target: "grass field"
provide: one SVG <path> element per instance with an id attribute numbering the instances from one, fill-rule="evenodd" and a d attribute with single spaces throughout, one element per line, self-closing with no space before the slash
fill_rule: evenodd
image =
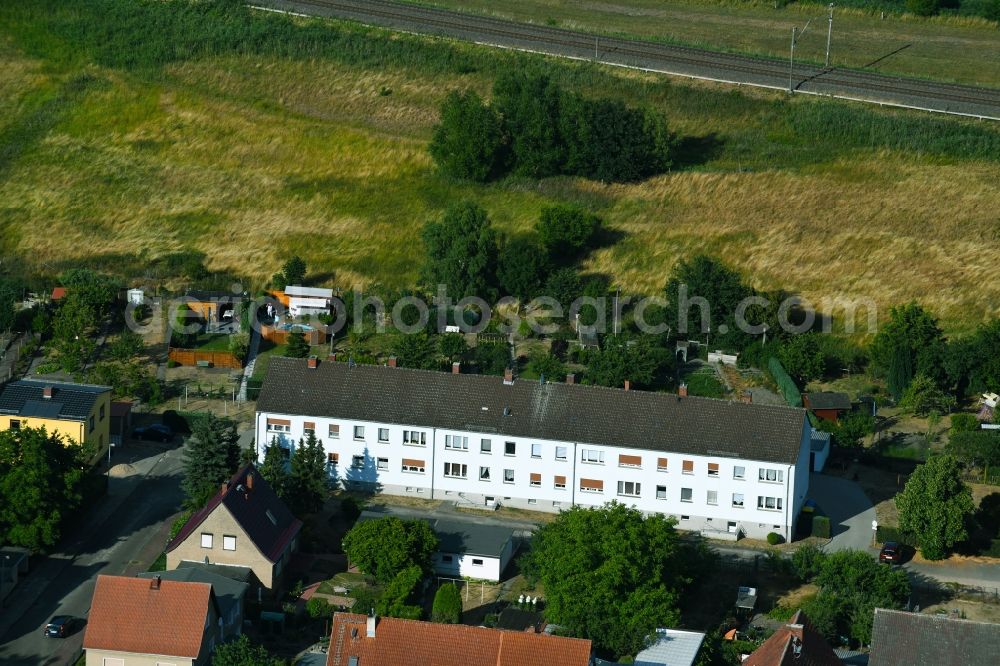
<path id="1" fill-rule="evenodd" d="M 585 259 L 584 270 L 608 274 L 627 291 L 656 292 L 676 260 L 697 251 L 713 252 L 740 270 L 758 287 L 796 290 L 815 302 L 824 297 L 873 298 L 887 315 L 887 306 L 916 298 L 938 312 L 953 331 L 994 313 L 1000 290 L 1000 252 L 996 211 L 1000 209 L 1000 127 L 990 125 L 704 84 L 347 26 L 258 14 L 249 19 L 261 34 L 248 46 L 205 45 L 185 33 L 171 38 L 171 54 L 139 66 L 73 38 L 30 9 L 48 4 L 29 0 L 0 8 L 0 255 L 21 257 L 39 270 L 72 262 L 102 268 L 142 263 L 141 257 L 188 249 L 205 251 L 210 268 L 234 271 L 262 284 L 291 252 L 299 252 L 324 280 L 342 286 L 410 286 L 416 280 L 422 255 L 419 228 L 452 201 L 470 197 L 485 206 L 498 229 L 515 235 L 532 227 L 542 206 L 555 202 L 575 202 L 597 212 L 623 239 Z M 425 150 L 444 93 L 469 86 L 487 94 L 498 70 L 541 67 L 568 87 L 648 105 L 663 113 L 682 139 L 676 170 L 639 184 L 616 185 L 571 178 L 509 179 L 483 186 L 451 181 L 437 174 Z M 170 10 L 171 4 L 135 2 L 127 5 Z"/>
<path id="2" fill-rule="evenodd" d="M 409 0 L 415 4 L 424 4 L 597 33 L 626 35 L 722 50 L 783 58 L 788 58 L 792 26 L 801 28 L 812 18 L 812 22 L 796 46 L 796 58 L 820 64 L 824 62 L 827 32 L 827 3 L 748 2 L 728 0 L 609 0 L 605 2 L 580 2 L 561 0 L 447 0 Z M 870 67 L 881 72 L 1000 87 L 1000 37 L 996 23 L 974 18 L 939 17 L 928 19 L 889 13 L 883 19 L 878 11 L 839 7 L 835 9 L 834 29 L 831 47 L 831 65 L 854 68 Z"/>

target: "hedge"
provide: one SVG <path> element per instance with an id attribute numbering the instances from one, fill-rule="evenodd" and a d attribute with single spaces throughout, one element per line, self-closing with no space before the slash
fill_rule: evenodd
<path id="1" fill-rule="evenodd" d="M 803 405 L 799 388 L 788 374 L 779 360 L 775 357 L 770 357 L 768 364 L 768 368 L 771 375 L 789 405 L 795 407 L 802 407 Z"/>
<path id="2" fill-rule="evenodd" d="M 813 517 L 812 524 L 812 536 L 829 539 L 831 535 L 830 519 L 826 516 L 817 515 Z"/>
<path id="3" fill-rule="evenodd" d="M 916 535 L 905 532 L 895 527 L 885 526 L 879 525 L 876 531 L 876 541 L 883 544 L 891 541 L 914 547 L 919 547 L 919 542 Z"/>

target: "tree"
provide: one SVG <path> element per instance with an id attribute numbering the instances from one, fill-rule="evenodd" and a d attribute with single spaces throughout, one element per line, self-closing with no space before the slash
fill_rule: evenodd
<path id="1" fill-rule="evenodd" d="M 676 626 L 680 619 L 679 604 L 682 592 L 697 577 L 704 574 L 712 559 L 706 548 L 682 542 L 674 527 L 674 521 L 659 514 L 646 516 L 640 511 L 612 501 L 602 507 L 585 508 L 576 505 L 536 532 L 532 548 L 523 560 L 525 572 L 543 583 L 547 597 L 546 619 L 563 626 L 569 634 L 590 637 L 597 649 L 619 656 L 633 654 L 643 647 L 645 639 L 658 627 Z"/>
<path id="2" fill-rule="evenodd" d="M 957 394 L 979 393 L 1000 385 L 1000 354 L 995 353 L 1000 347 L 1000 319 L 995 319 L 979 326 L 972 335 L 949 342 L 946 362 L 949 379 L 957 386 Z"/>
<path id="3" fill-rule="evenodd" d="M 494 375 L 501 375 L 511 363 L 510 351 L 508 345 L 502 342 L 487 342 L 480 340 L 474 350 L 473 356 L 480 373 Z"/>
<path id="4" fill-rule="evenodd" d="M 874 608 L 901 609 L 910 595 L 910 584 L 906 570 L 882 566 L 866 552 L 858 550 L 848 550 L 827 554 L 814 581 L 822 590 L 815 602 L 808 607 L 819 618 L 823 617 L 818 608 L 824 605 L 836 610 L 836 624 L 840 634 L 847 635 L 863 643 L 870 643 Z"/>
<path id="5" fill-rule="evenodd" d="M 236 423 L 230 419 L 207 413 L 193 422 L 191 435 L 186 439 L 183 463 L 184 473 L 182 487 L 187 497 L 187 506 L 195 508 L 203 506 L 235 472 L 239 463 L 240 453 Z"/>
<path id="6" fill-rule="evenodd" d="M 566 374 L 566 368 L 565 364 L 552 354 L 539 350 L 535 350 L 530 353 L 527 368 L 532 373 L 540 377 L 544 377 L 550 381 L 561 381 Z"/>
<path id="7" fill-rule="evenodd" d="M 908 480 L 903 491 L 896 496 L 895 501 L 899 516 L 900 528 L 917 536 L 923 556 L 931 560 L 943 559 L 951 548 L 968 537 L 965 523 L 974 510 L 971 491 L 961 480 L 961 466 L 954 457 L 948 454 L 933 457 L 915 470 Z"/>
<path id="8" fill-rule="evenodd" d="M 126 328 L 109 346 L 108 350 L 111 357 L 118 361 L 125 362 L 141 354 L 145 350 L 145 345 L 142 337 L 136 332 Z"/>
<path id="9" fill-rule="evenodd" d="M 327 457 L 323 446 L 314 433 L 310 433 L 304 441 L 300 439 L 299 445 L 291 457 L 290 472 L 288 477 L 287 493 L 293 513 L 300 515 L 316 513 L 322 509 L 328 493 Z"/>
<path id="10" fill-rule="evenodd" d="M 299 326 L 293 326 L 289 332 L 287 338 L 287 346 L 284 355 L 291 358 L 305 358 L 309 356 L 311 351 L 310 345 L 306 340 L 303 328 Z"/>
<path id="11" fill-rule="evenodd" d="M 121 281 L 116 278 L 87 269 L 81 268 L 74 268 L 66 271 L 60 275 L 60 282 L 67 288 L 68 294 L 67 298 L 73 298 L 80 301 L 84 306 L 92 312 L 95 319 L 103 318 L 108 312 L 110 307 L 117 299 L 122 286 Z"/>
<path id="12" fill-rule="evenodd" d="M 945 366 L 946 346 L 944 336 L 935 318 L 914 301 L 906 305 L 892 308 L 889 321 L 880 328 L 871 344 L 871 357 L 876 371 L 887 377 L 891 392 L 898 400 L 916 375 L 923 374 L 940 387 L 945 378 Z"/>
<path id="13" fill-rule="evenodd" d="M 811 582 L 821 571 L 826 559 L 826 553 L 817 546 L 813 544 L 804 544 L 797 549 L 793 554 L 791 560 L 794 571 L 801 581 L 805 583 Z"/>
<path id="14" fill-rule="evenodd" d="M 989 467 L 1000 466 L 1000 432 L 993 430 L 978 430 L 952 432 L 945 450 L 968 467 Z"/>
<path id="15" fill-rule="evenodd" d="M 263 461 L 258 470 L 262 476 L 272 488 L 279 498 L 285 499 L 288 494 L 289 484 L 289 477 L 282 448 L 275 436 L 266 448 Z"/>
<path id="16" fill-rule="evenodd" d="M 58 434 L 49 434 L 43 429 L 23 428 L 19 430 L 0 430 L 0 541 L 38 551 L 55 545 L 61 536 L 61 527 L 79 506 L 82 498 L 81 485 L 84 475 L 84 465 L 79 446 L 65 442 Z"/>
<path id="17" fill-rule="evenodd" d="M 378 615 L 408 619 L 421 619 L 422 609 L 416 596 L 417 589 L 424 576 L 424 570 L 419 566 L 413 565 L 405 568 L 395 575 L 385 588 L 376 605 L 376 611 Z"/>
<path id="18" fill-rule="evenodd" d="M 818 340 L 818 335 L 814 333 L 807 333 L 792 336 L 779 348 L 778 357 L 785 369 L 796 381 L 799 385 L 803 386 L 812 380 L 821 377 L 824 371 L 825 357 Z"/>
<path id="19" fill-rule="evenodd" d="M 400 367 L 423 369 L 439 369 L 440 363 L 437 355 L 438 347 L 434 339 L 423 332 L 411 334 L 401 334 L 393 346 L 393 352 L 396 356 Z"/>
<path id="20" fill-rule="evenodd" d="M 294 255 L 283 264 L 282 273 L 285 279 L 285 285 L 301 285 L 307 272 L 307 266 L 304 260 L 299 255 Z"/>
<path id="21" fill-rule="evenodd" d="M 600 219 L 578 207 L 565 205 L 543 207 L 536 227 L 544 247 L 553 261 L 566 262 L 576 258 L 587 249 L 600 229 L 601 224 Z"/>
<path id="22" fill-rule="evenodd" d="M 354 526 L 344 537 L 343 548 L 350 561 L 363 572 L 373 576 L 379 581 L 385 583 L 391 580 L 401 571 L 415 565 L 425 572 L 429 570 L 431 557 L 438 547 L 438 540 L 428 524 L 421 520 L 404 520 L 391 516 L 362 522 Z"/>
<path id="23" fill-rule="evenodd" d="M 439 336 L 438 341 L 438 352 L 448 360 L 453 362 L 461 360 L 469 350 L 464 336 L 460 333 L 446 333 Z"/>
<path id="24" fill-rule="evenodd" d="M 979 430 L 979 422 L 976 415 L 968 413 L 955 413 L 951 415 L 950 424 L 950 432 L 953 437 L 956 433 L 970 432 Z"/>
<path id="25" fill-rule="evenodd" d="M 16 318 L 16 304 L 18 300 L 18 294 L 12 283 L 7 280 L 0 279 L 0 331 L 10 331 L 14 326 Z"/>
<path id="26" fill-rule="evenodd" d="M 423 282 L 433 291 L 440 285 L 444 285 L 452 298 L 475 296 L 489 300 L 495 295 L 496 275 L 497 237 L 485 210 L 474 202 L 466 201 L 450 205 L 440 221 L 431 221 L 426 224 L 422 234 L 427 250 L 423 273 Z"/>
<path id="27" fill-rule="evenodd" d="M 586 383 L 619 388 L 623 387 L 625 380 L 629 380 L 634 386 L 650 386 L 661 369 L 669 364 L 672 356 L 663 349 L 654 347 L 648 338 L 640 338 L 637 345 L 629 345 L 624 340 L 608 338 L 602 350 L 591 352 L 588 358 L 588 367 L 583 379 Z"/>
<path id="28" fill-rule="evenodd" d="M 435 128 L 429 147 L 429 151 L 436 164 L 445 174 L 458 178 L 484 182 L 499 174 L 502 168 L 507 146 L 507 136 L 500 118 L 496 111 L 487 106 L 476 92 L 471 90 L 463 92 L 452 91 L 446 97 L 441 107 L 441 121 Z"/>
<path id="29" fill-rule="evenodd" d="M 951 396 L 944 393 L 928 376 L 922 374 L 915 377 L 906 388 L 901 397 L 898 405 L 901 410 L 921 416 L 926 416 L 933 411 L 939 412 L 947 412 L 955 403 L 955 399 Z"/>
<path id="30" fill-rule="evenodd" d="M 833 425 L 831 432 L 836 444 L 841 447 L 848 448 L 858 448 L 862 445 L 864 438 L 874 433 L 875 420 L 869 413 L 862 411 L 856 411 L 843 416 L 839 423 Z"/>
<path id="31" fill-rule="evenodd" d="M 519 237 L 507 242 L 500 255 L 497 270 L 497 278 L 502 291 L 527 302 L 540 291 L 549 269 L 548 257 L 539 245 L 531 239 Z"/>
<path id="32" fill-rule="evenodd" d="M 435 594 L 432 609 L 432 621 L 438 623 L 457 624 L 460 622 L 463 605 L 461 594 L 457 586 L 452 583 L 448 583 L 440 586 Z"/>
<path id="33" fill-rule="evenodd" d="M 215 650 L 212 656 L 212 666 L 285 666 L 286 662 L 269 654 L 263 646 L 252 644 L 246 634 L 241 634 L 238 639 L 219 645 Z"/>
<path id="34" fill-rule="evenodd" d="M 560 303 L 564 309 L 568 310 L 574 301 L 581 296 L 583 289 L 582 280 L 575 269 L 567 267 L 553 271 L 546 282 L 544 295 L 554 299 Z"/>
<path id="35" fill-rule="evenodd" d="M 497 78 L 493 90 L 493 104 L 499 114 L 510 137 L 512 162 L 515 173 L 534 178 L 539 178 L 563 173 L 566 156 L 565 142 L 560 133 L 560 108 L 563 94 L 557 85 L 545 75 L 516 71 L 503 74 Z"/>
<path id="36" fill-rule="evenodd" d="M 907 11 L 918 16 L 927 17 L 932 16 L 938 13 L 940 6 L 940 0 L 906 0 L 906 7 Z"/>
<path id="37" fill-rule="evenodd" d="M 714 258 L 706 255 L 698 255 L 690 259 L 679 262 L 673 270 L 666 286 L 666 297 L 668 302 L 665 308 L 666 323 L 670 326 L 673 336 L 681 338 L 709 335 L 712 348 L 739 349 L 750 342 L 749 336 L 738 328 L 735 321 L 736 310 L 741 301 L 755 293 L 744 284 L 740 275 Z M 694 299 L 704 299 L 709 321 L 703 321 L 703 309 L 696 304 L 703 301 Z M 776 330 L 775 326 L 769 326 L 769 330 Z"/>
<path id="38" fill-rule="evenodd" d="M 247 329 L 231 334 L 229 340 L 229 349 L 237 359 L 242 361 L 246 359 L 249 351 L 250 343 L 250 334 Z"/>

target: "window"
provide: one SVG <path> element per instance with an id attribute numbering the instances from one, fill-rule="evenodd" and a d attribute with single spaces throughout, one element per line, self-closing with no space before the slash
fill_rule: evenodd
<path id="1" fill-rule="evenodd" d="M 402 472 L 417 473 L 423 474 L 425 471 L 425 463 L 423 460 L 411 459 L 402 459 Z"/>
<path id="2" fill-rule="evenodd" d="M 403 443 L 408 445 L 425 446 L 426 444 L 426 433 L 421 431 L 404 430 L 403 435 Z"/>
<path id="3" fill-rule="evenodd" d="M 759 480 L 764 482 L 783 483 L 783 470 L 767 468 L 759 468 Z"/>
<path id="4" fill-rule="evenodd" d="M 379 457 L 377 460 L 377 470 L 388 471 L 389 467 L 389 462 L 388 458 Z"/>
<path id="5" fill-rule="evenodd" d="M 765 510 L 782 510 L 783 506 L 781 497 L 772 497 L 758 496 L 758 501 L 757 508 Z"/>
<path id="6" fill-rule="evenodd" d="M 683 460 L 682 463 L 682 474 L 693 474 L 694 466 L 693 461 L 687 460 Z"/>
<path id="7" fill-rule="evenodd" d="M 537 499 L 533 498 L 529 498 L 527 501 L 528 505 L 537 504 Z"/>
<path id="8" fill-rule="evenodd" d="M 378 441 L 380 442 L 387 443 L 389 440 L 389 428 L 378 428 Z"/>
<path id="9" fill-rule="evenodd" d="M 266 429 L 270 432 L 282 432 L 286 433 L 291 431 L 291 424 L 290 420 L 268 418 Z"/>
<path id="10" fill-rule="evenodd" d="M 733 466 L 733 478 L 736 479 L 741 479 L 739 480 L 745 479 L 745 467 L 741 466 Z"/>
<path id="11" fill-rule="evenodd" d="M 446 462 L 444 465 L 444 476 L 455 478 L 467 478 L 467 465 L 465 464 L 450 463 Z"/>
<path id="12" fill-rule="evenodd" d="M 89 431 L 93 431 L 95 427 L 95 420 L 94 416 L 90 416 L 89 419 Z"/>
<path id="13" fill-rule="evenodd" d="M 340 432 L 340 428 L 338 424 L 330 424 L 328 427 L 328 437 L 332 439 L 339 439 Z"/>
<path id="14" fill-rule="evenodd" d="M 718 492 L 714 490 L 707 491 L 707 496 L 706 501 L 708 505 L 718 505 Z"/>
<path id="15" fill-rule="evenodd" d="M 707 467 L 708 469 L 708 477 L 719 477 L 719 464 L 715 463 L 708 463 Z"/>
<path id="16" fill-rule="evenodd" d="M 445 448 L 452 450 L 468 450 L 468 437 L 455 435 L 445 435 Z"/>
<path id="17" fill-rule="evenodd" d="M 594 492 L 599 493 L 603 492 L 603 480 L 596 480 L 581 478 L 580 481 L 580 492 Z"/>
<path id="18" fill-rule="evenodd" d="M 352 458 L 352 468 L 357 469 L 362 469 L 365 465 L 365 455 L 353 455 Z"/>
<path id="19" fill-rule="evenodd" d="M 20 420 L 15 420 L 11 419 L 9 429 L 12 430 L 20 430 L 21 425 Z"/>
<path id="20" fill-rule="evenodd" d="M 668 471 L 668 459 L 664 457 L 659 457 L 657 460 L 657 471 L 664 472 Z"/>
<path id="21" fill-rule="evenodd" d="M 531 443 L 531 456 L 534 458 L 541 458 L 542 454 L 542 448 L 541 444 L 535 443 Z"/>
<path id="22" fill-rule="evenodd" d="M 680 518 L 681 521 L 686 521 L 690 520 L 690 516 L 688 515 L 681 515 Z"/>
<path id="23" fill-rule="evenodd" d="M 475 566 L 483 566 L 483 559 L 474 558 L 472 561 L 472 565 Z"/>
<path id="24" fill-rule="evenodd" d="M 481 453 L 488 454 L 492 452 L 492 443 L 490 439 L 481 439 Z"/>
<path id="25" fill-rule="evenodd" d="M 619 466 L 624 467 L 641 468 L 641 457 L 639 456 L 619 454 Z"/>
<path id="26" fill-rule="evenodd" d="M 589 449 L 581 449 L 581 462 L 596 464 L 604 464 L 604 452 L 599 450 Z"/>
<path id="27" fill-rule="evenodd" d="M 490 468 L 482 465 L 479 469 L 479 479 L 485 481 L 489 481 L 491 478 L 490 472 Z"/>
<path id="28" fill-rule="evenodd" d="M 566 489 L 566 476 L 562 475 L 556 475 L 554 478 L 554 488 L 559 489 Z"/>
<path id="29" fill-rule="evenodd" d="M 638 497 L 641 493 L 641 483 L 629 481 L 618 481 L 618 495 L 633 497 Z"/>
<path id="30" fill-rule="evenodd" d="M 236 551 L 236 536 L 224 535 L 223 540 L 223 549 L 230 551 Z"/>
<path id="31" fill-rule="evenodd" d="M 742 508 L 744 505 L 744 495 L 741 493 L 732 493 L 732 506 L 738 508 Z"/>
<path id="32" fill-rule="evenodd" d="M 560 508 L 561 506 L 561 502 L 557 501 L 553 501 L 552 503 L 552 507 L 555 508 Z"/>
<path id="33" fill-rule="evenodd" d="M 504 480 L 503 478 L 504 483 L 514 483 L 515 480 L 514 471 L 513 469 L 505 469 L 504 472 Z"/>
<path id="34" fill-rule="evenodd" d="M 516 453 L 516 442 L 508 441 L 505 444 L 505 455 L 510 456 L 514 456 Z"/>
<path id="35" fill-rule="evenodd" d="M 336 466 L 339 462 L 339 454 L 335 452 L 333 453 L 328 453 L 328 465 Z"/>
<path id="36" fill-rule="evenodd" d="M 541 485 L 542 478 L 540 473 L 530 473 L 529 480 L 529 486 L 540 487 Z"/>
<path id="37" fill-rule="evenodd" d="M 449 563 L 453 562 L 453 556 L 451 555 L 442 555 L 441 560 L 445 563 Z"/>
<path id="38" fill-rule="evenodd" d="M 555 450 L 555 460 L 567 460 L 567 447 L 563 446 L 557 446 Z"/>
<path id="39" fill-rule="evenodd" d="M 365 430 L 364 426 L 354 426 L 353 431 L 354 435 L 354 439 L 359 440 L 363 440 L 365 436 Z"/>
<path id="40" fill-rule="evenodd" d="M 664 500 L 667 499 L 667 490 L 665 485 L 656 485 L 656 499 L 660 499 Z"/>
<path id="41" fill-rule="evenodd" d="M 681 502 L 693 502 L 693 490 L 690 488 L 681 488 Z"/>
<path id="42" fill-rule="evenodd" d="M 307 437 L 311 435 L 315 436 L 315 422 L 303 422 L 303 435 Z"/>
<path id="43" fill-rule="evenodd" d="M 201 533 L 201 548 L 213 548 L 213 533 Z"/>
<path id="44" fill-rule="evenodd" d="M 99 421 L 103 421 L 105 417 L 105 406 L 102 404 L 99 409 Z"/>

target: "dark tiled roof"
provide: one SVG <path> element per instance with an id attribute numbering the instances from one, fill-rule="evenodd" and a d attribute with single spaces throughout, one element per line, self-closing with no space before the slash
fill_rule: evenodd
<path id="1" fill-rule="evenodd" d="M 851 402 L 849 397 L 846 393 L 836 392 L 817 392 L 806 394 L 807 403 L 810 409 L 835 410 L 851 410 Z"/>
<path id="2" fill-rule="evenodd" d="M 111 391 L 111 387 L 42 380 L 28 379 L 11 382 L 5 385 L 0 393 L 0 413 L 28 417 L 75 419 L 84 419 L 88 417 L 99 396 Z M 45 398 L 42 393 L 46 387 L 53 387 L 53 394 L 51 398 Z"/>
<path id="3" fill-rule="evenodd" d="M 302 527 L 301 521 L 294 517 L 285 504 L 274 492 L 252 465 L 246 465 L 239 470 L 228 483 L 227 488 L 213 496 L 205 506 L 191 517 L 174 539 L 168 544 L 166 550 L 170 552 L 197 530 L 198 526 L 221 504 L 226 507 L 260 551 L 272 563 L 277 561 L 285 547 Z M 248 475 L 253 476 L 251 489 L 248 483 Z"/>
<path id="4" fill-rule="evenodd" d="M 869 666 L 964 666 L 996 664 L 1000 658 L 1000 624 L 982 623 L 936 615 L 881 609 L 875 610 Z"/>
<path id="5" fill-rule="evenodd" d="M 247 583 L 242 582 L 198 568 L 179 568 L 169 571 L 139 573 L 139 577 L 149 579 L 159 577 L 163 580 L 185 582 L 206 583 L 211 585 L 213 592 L 218 603 L 220 612 L 223 617 L 228 618 L 232 608 L 239 605 L 244 597 L 249 586 Z"/>
<path id="6" fill-rule="evenodd" d="M 439 540 L 438 552 L 447 554 L 480 555 L 488 557 L 500 557 L 505 546 L 513 537 L 514 529 L 503 526 L 482 524 L 463 520 L 448 520 L 429 518 L 423 518 L 430 526 Z M 358 519 L 358 523 L 387 517 L 389 515 L 366 511 Z"/>
<path id="7" fill-rule="evenodd" d="M 819 632 L 814 628 L 802 610 L 796 612 L 788 623 L 780 628 L 763 643 L 743 662 L 743 666 L 841 666 L 842 662 Z"/>
<path id="8" fill-rule="evenodd" d="M 232 565 L 228 565 L 181 560 L 178 564 L 178 569 L 190 568 L 217 575 L 234 581 L 240 583 L 245 583 L 249 585 L 257 585 L 259 582 L 256 577 L 251 568 Z"/>
<path id="9" fill-rule="evenodd" d="M 256 407 L 260 412 L 351 419 L 509 435 L 694 454 L 726 456 L 791 464 L 797 461 L 805 418 L 803 409 L 758 405 L 661 393 L 520 380 L 508 385 L 499 377 L 325 362 L 309 370 L 306 359 L 273 357 Z"/>

